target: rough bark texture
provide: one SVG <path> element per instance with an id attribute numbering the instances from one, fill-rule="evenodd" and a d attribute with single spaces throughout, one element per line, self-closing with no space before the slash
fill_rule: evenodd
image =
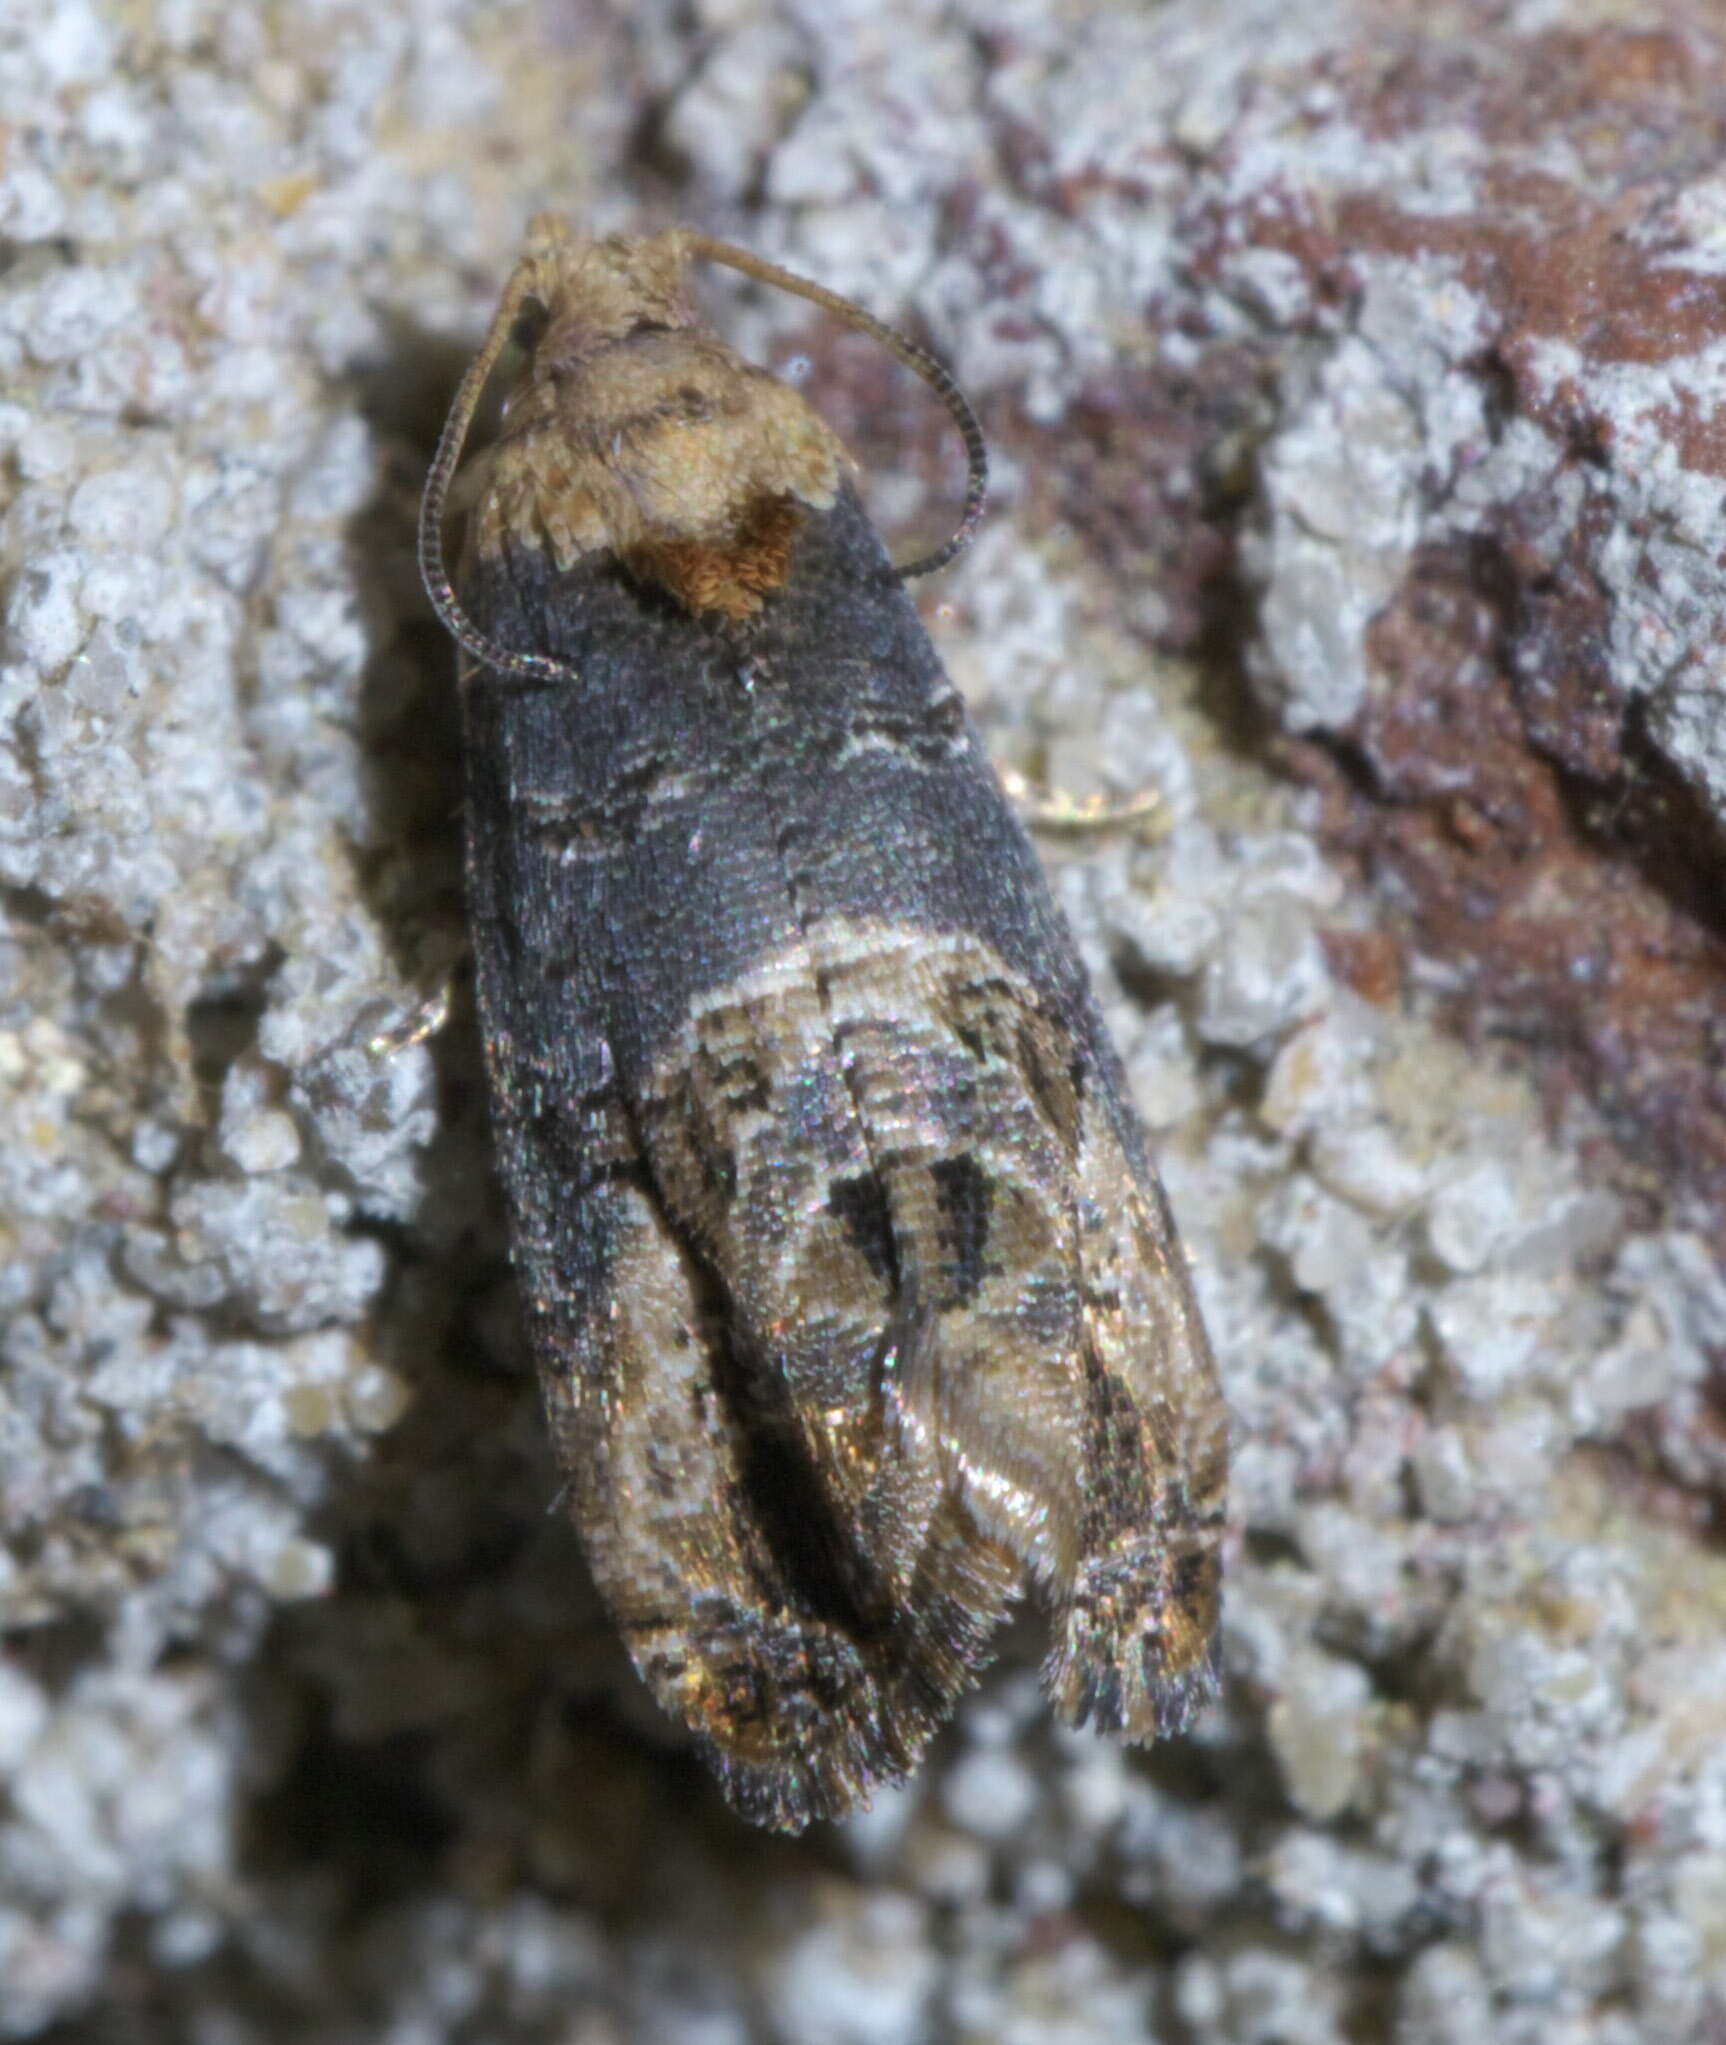
<path id="1" fill-rule="evenodd" d="M 113 8 L 63 0 L 0 50 L 4 643 L 0 650 L 0 2034 L 137 2040 L 846 2041 L 1705 2041 L 1726 2029 L 1726 1417 L 1726 964 L 1726 436 L 1726 29 L 1712 0 L 1195 0 L 1058 10 L 1039 0 L 779 4 Z M 1163 1158 L 1236 1422 L 1222 1706 L 1149 1760 L 1049 1727 L 1029 1630 L 907 1793 L 792 1848 L 742 1833 L 629 1677 L 560 1520 L 501 1248 L 469 1014 L 427 1041 L 379 1049 L 461 948 L 455 698 L 412 568 L 412 509 L 438 419 L 532 211 L 548 205 L 631 230 L 688 217 L 900 319 L 949 356 L 988 416 L 1004 481 L 985 537 L 924 608 L 1002 761 L 1072 788 L 1159 789 L 1162 834 L 1062 841 L 1050 858 Z M 905 545 L 945 529 L 957 468 L 926 398 L 877 352 L 790 305 L 715 286 L 724 332 L 804 385 L 863 460 L 876 518 Z"/>

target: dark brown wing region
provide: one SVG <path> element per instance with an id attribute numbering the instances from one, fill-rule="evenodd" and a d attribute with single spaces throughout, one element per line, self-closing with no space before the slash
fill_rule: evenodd
<path id="1" fill-rule="evenodd" d="M 1063 1716 L 1143 1739 L 1183 1727 L 1210 1689 L 1226 1464 L 1226 1421 L 1178 1241 L 1068 935 L 949 684 L 848 483 L 842 452 L 792 392 L 746 367 L 678 310 L 673 242 L 590 244 L 550 236 L 528 260 L 547 321 L 500 440 L 479 469 L 460 588 L 464 643 L 527 655 L 465 676 L 470 906 L 495 1120 L 535 1351 L 574 1513 L 596 1578 L 650 1690 L 694 1735 L 743 1814 L 786 1829 L 842 1812 L 909 1770 L 976 1670 L 1001 1615 L 1028 1579 L 1053 1608 L 1049 1692 Z"/>

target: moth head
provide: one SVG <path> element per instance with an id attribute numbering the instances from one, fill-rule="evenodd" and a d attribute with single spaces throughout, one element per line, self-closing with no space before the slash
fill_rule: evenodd
<path id="1" fill-rule="evenodd" d="M 941 567 L 967 544 L 981 516 L 988 467 L 979 426 L 951 376 L 938 362 L 838 295 L 692 228 L 643 237 L 589 237 L 553 215 L 536 220 L 484 342 L 463 380 L 440 438 L 421 504 L 419 555 L 423 580 L 439 617 L 474 662 L 523 679 L 569 679 L 566 665 L 532 649 L 503 647 L 475 624 L 457 594 L 445 563 L 442 526 L 447 503 L 470 513 L 469 544 L 481 559 L 513 547 L 543 552 L 563 572 L 587 555 L 607 554 L 694 614 L 746 619 L 784 582 L 803 515 L 830 507 L 850 459 L 832 432 L 789 386 L 750 366 L 702 326 L 685 289 L 691 260 L 716 263 L 820 305 L 871 336 L 926 380 L 963 434 L 970 463 L 964 514 L 944 545 L 895 571 L 902 579 Z M 497 440 L 455 488 L 467 435 L 490 377 L 513 342 L 526 363 L 515 379 Z"/>
<path id="2" fill-rule="evenodd" d="M 552 376 L 583 361 L 598 350 L 642 331 L 677 331 L 699 324 L 686 289 L 691 240 L 686 230 L 674 229 L 649 237 L 608 236 L 589 239 L 557 215 L 541 214 L 531 224 L 523 254 L 505 294 L 519 305 L 511 338 L 531 356 L 534 376 Z"/>

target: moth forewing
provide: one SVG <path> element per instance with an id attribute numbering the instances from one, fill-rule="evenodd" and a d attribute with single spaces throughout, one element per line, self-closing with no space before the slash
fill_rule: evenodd
<path id="1" fill-rule="evenodd" d="M 1062 1714 L 1142 1738 L 1183 1727 L 1211 1687 L 1225 1457 L 1224 1414 L 1181 1251 L 1092 996 L 1033 854 L 857 496 L 844 448 L 796 392 L 741 360 L 695 318 L 683 282 L 692 255 L 724 261 L 843 309 L 828 293 L 695 234 L 588 240 L 541 220 L 452 412 L 427 489 L 421 552 L 431 597 L 473 666 L 463 683 L 470 913 L 493 1115 L 535 1356 L 590 1565 L 645 1683 L 695 1737 L 743 1814 L 786 1829 L 843 1812 L 909 1770 L 983 1660 L 992 1630 L 1028 1576 L 1054 1607 L 1048 1686 Z M 441 527 L 469 418 L 511 331 L 533 345 L 469 496 L 458 590 L 444 571 Z M 982 447 L 964 400 L 929 357 L 888 337 L 954 411 L 974 457 L 964 525 L 920 570 L 951 557 L 981 509 Z"/>

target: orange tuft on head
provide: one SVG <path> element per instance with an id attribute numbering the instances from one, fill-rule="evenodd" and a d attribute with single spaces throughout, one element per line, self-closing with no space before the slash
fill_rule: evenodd
<path id="1" fill-rule="evenodd" d="M 663 589 L 693 615 L 717 615 L 739 622 L 759 609 L 763 596 L 784 585 L 801 512 L 791 497 L 761 498 L 746 509 L 730 545 L 716 546 L 695 540 L 647 537 L 622 556 L 631 572 Z"/>

